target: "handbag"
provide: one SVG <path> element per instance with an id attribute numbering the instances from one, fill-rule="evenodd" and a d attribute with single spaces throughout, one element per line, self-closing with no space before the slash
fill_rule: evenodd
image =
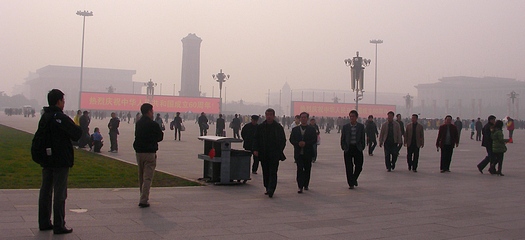
<path id="1" fill-rule="evenodd" d="M 182 124 L 181 123 L 180 131 L 185 131 L 186 129 L 184 125 Z"/>

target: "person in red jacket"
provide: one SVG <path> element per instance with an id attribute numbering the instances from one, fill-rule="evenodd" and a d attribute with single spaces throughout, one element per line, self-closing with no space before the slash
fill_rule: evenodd
<path id="1" fill-rule="evenodd" d="M 508 143 L 513 143 L 513 132 L 515 128 L 514 124 L 514 120 L 511 118 L 507 116 L 507 119 L 508 121 L 506 125 L 507 125 L 507 129 L 509 132 L 509 139 Z"/>
<path id="2" fill-rule="evenodd" d="M 441 173 L 446 172 L 450 172 L 450 165 L 454 147 L 458 147 L 459 142 L 459 138 L 458 131 L 455 125 L 452 124 L 452 116 L 448 115 L 445 118 L 445 123 L 439 127 L 438 135 L 436 143 L 437 150 L 441 149 L 441 154 L 440 171 Z"/>

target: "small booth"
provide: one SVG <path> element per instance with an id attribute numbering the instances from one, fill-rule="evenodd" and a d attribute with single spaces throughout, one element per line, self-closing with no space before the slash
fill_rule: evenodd
<path id="1" fill-rule="evenodd" d="M 231 144 L 235 142 L 241 143 L 244 140 L 226 137 L 210 136 L 202 136 L 198 138 L 204 142 L 204 151 L 202 154 L 198 154 L 198 158 L 204 160 L 203 169 L 203 178 L 198 180 L 205 180 L 208 182 L 213 182 L 216 184 L 229 184 L 246 183 L 247 180 L 251 180 L 250 176 L 251 162 L 251 151 L 231 149 Z"/>

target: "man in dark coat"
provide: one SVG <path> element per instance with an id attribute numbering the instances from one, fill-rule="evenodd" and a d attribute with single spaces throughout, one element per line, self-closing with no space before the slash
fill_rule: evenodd
<path id="1" fill-rule="evenodd" d="M 293 128 L 289 139 L 290 143 L 294 146 L 294 157 L 297 167 L 297 171 L 296 178 L 298 186 L 298 193 L 302 193 L 303 189 L 308 191 L 309 186 L 312 164 L 312 158 L 314 155 L 314 145 L 317 141 L 317 134 L 316 130 L 312 125 L 308 124 L 309 114 L 303 111 L 300 115 L 300 125 Z"/>
<path id="2" fill-rule="evenodd" d="M 241 122 L 238 116 L 238 114 L 235 114 L 235 116 L 231 123 L 233 131 L 233 137 L 239 139 L 240 139 L 239 131 L 241 128 Z"/>
<path id="3" fill-rule="evenodd" d="M 74 153 L 71 141 L 76 141 L 84 134 L 79 126 L 75 125 L 72 119 L 63 113 L 65 102 L 64 93 L 57 89 L 53 89 L 47 95 L 49 106 L 44 108 L 44 113 L 41 118 L 35 136 L 42 134 L 47 136 L 51 141 L 50 147 L 46 149 L 47 158 L 43 161 L 38 163 L 43 167 L 42 172 L 42 184 L 40 189 L 39 202 L 39 213 L 38 217 L 39 227 L 40 231 L 53 230 L 55 234 L 63 234 L 70 233 L 74 230 L 65 226 L 65 203 L 67 196 L 67 183 L 69 170 L 74 164 Z M 53 223 L 51 223 L 51 217 L 53 211 Z M 52 197 L 54 193 L 53 207 L 52 204 Z"/>
<path id="4" fill-rule="evenodd" d="M 243 140 L 243 148 L 252 152 L 253 153 L 253 140 L 258 124 L 259 116 L 255 115 L 251 115 L 251 123 L 245 124 L 241 131 L 241 136 Z M 252 174 L 257 174 L 257 172 L 259 164 L 259 158 L 254 155 L 253 155 Z"/>
<path id="5" fill-rule="evenodd" d="M 441 173 L 446 172 L 450 172 L 450 167 L 454 146 L 458 147 L 459 142 L 459 138 L 458 131 L 455 125 L 452 124 L 452 118 L 449 114 L 445 118 L 445 123 L 439 127 L 438 136 L 436 142 L 436 147 L 441 150 L 441 154 L 440 171 Z"/>
<path id="6" fill-rule="evenodd" d="M 482 133 L 483 125 L 480 119 L 481 118 L 478 118 L 475 124 L 476 136 L 476 141 L 481 141 L 482 139 Z"/>
<path id="7" fill-rule="evenodd" d="M 207 135 L 207 131 L 209 127 L 208 123 L 208 119 L 203 111 L 200 116 L 198 118 L 198 123 L 200 131 L 200 136 L 205 136 Z"/>
<path id="8" fill-rule="evenodd" d="M 222 114 L 219 114 L 219 118 L 216 121 L 216 136 L 223 136 L 225 127 L 225 121 Z"/>
<path id="9" fill-rule="evenodd" d="M 456 127 L 458 131 L 458 139 L 460 139 L 462 128 L 463 130 L 463 124 L 460 118 L 461 117 L 457 117 L 455 122 L 454 123 L 454 124 Z"/>
<path id="10" fill-rule="evenodd" d="M 347 182 L 350 189 L 354 189 L 355 186 L 359 186 L 357 180 L 362 170 L 363 162 L 363 151 L 365 147 L 365 132 L 364 125 L 357 122 L 358 114 L 357 110 L 353 110 L 349 112 L 350 123 L 343 126 L 341 134 L 341 147 L 344 152 L 344 159 L 346 172 Z"/>
<path id="11" fill-rule="evenodd" d="M 89 113 L 88 111 L 84 111 L 82 116 L 79 119 L 79 123 L 82 130 L 82 135 L 80 139 L 79 140 L 79 148 L 85 148 L 86 144 L 90 143 L 89 142 L 90 137 L 89 132 L 89 128 L 90 120 Z"/>
<path id="12" fill-rule="evenodd" d="M 493 158 L 494 160 L 492 148 L 493 144 L 493 143 L 491 135 L 491 129 L 494 125 L 496 120 L 496 118 L 493 114 L 488 117 L 488 121 L 482 129 L 482 146 L 486 148 L 487 155 L 477 166 L 478 170 L 483 174 L 483 170 L 489 163 L 493 163 Z M 489 171 L 492 175 L 496 173 L 495 169 L 489 167 Z M 490 165 L 493 166 L 493 164 Z"/>
<path id="13" fill-rule="evenodd" d="M 119 118 L 117 118 L 116 113 L 112 112 L 111 114 L 111 118 L 108 124 L 110 141 L 111 144 L 109 152 L 116 153 L 118 152 L 118 144 L 117 137 L 119 134 L 119 130 L 118 130 L 120 122 Z"/>
<path id="14" fill-rule="evenodd" d="M 373 156 L 373 152 L 375 148 L 377 145 L 377 140 L 376 140 L 379 133 L 378 132 L 376 123 L 374 122 L 373 115 L 368 115 L 368 119 L 365 123 L 366 136 L 366 140 L 368 148 L 368 152 L 369 156 Z"/>
<path id="15" fill-rule="evenodd" d="M 265 116 L 266 120 L 258 126 L 254 137 L 253 148 L 253 155 L 259 157 L 261 162 L 263 173 L 263 181 L 266 192 L 265 194 L 272 198 L 276 189 L 277 181 L 277 173 L 279 165 L 279 161 L 284 161 L 286 158 L 283 152 L 286 146 L 286 138 L 283 127 L 279 123 L 275 121 L 275 109 L 270 108 L 265 111 Z"/>

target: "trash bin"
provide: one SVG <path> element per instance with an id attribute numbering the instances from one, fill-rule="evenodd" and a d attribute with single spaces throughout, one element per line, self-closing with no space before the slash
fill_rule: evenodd
<path id="1" fill-rule="evenodd" d="M 242 142 L 242 140 L 233 138 L 212 136 L 203 136 L 198 138 L 204 142 L 204 153 L 198 154 L 198 158 L 203 160 L 203 178 L 199 179 L 218 184 L 246 183 L 247 180 L 251 180 L 250 175 L 251 152 L 243 150 L 239 150 L 231 149 L 231 143 L 238 142 Z M 214 156 L 209 156 L 213 148 Z"/>

